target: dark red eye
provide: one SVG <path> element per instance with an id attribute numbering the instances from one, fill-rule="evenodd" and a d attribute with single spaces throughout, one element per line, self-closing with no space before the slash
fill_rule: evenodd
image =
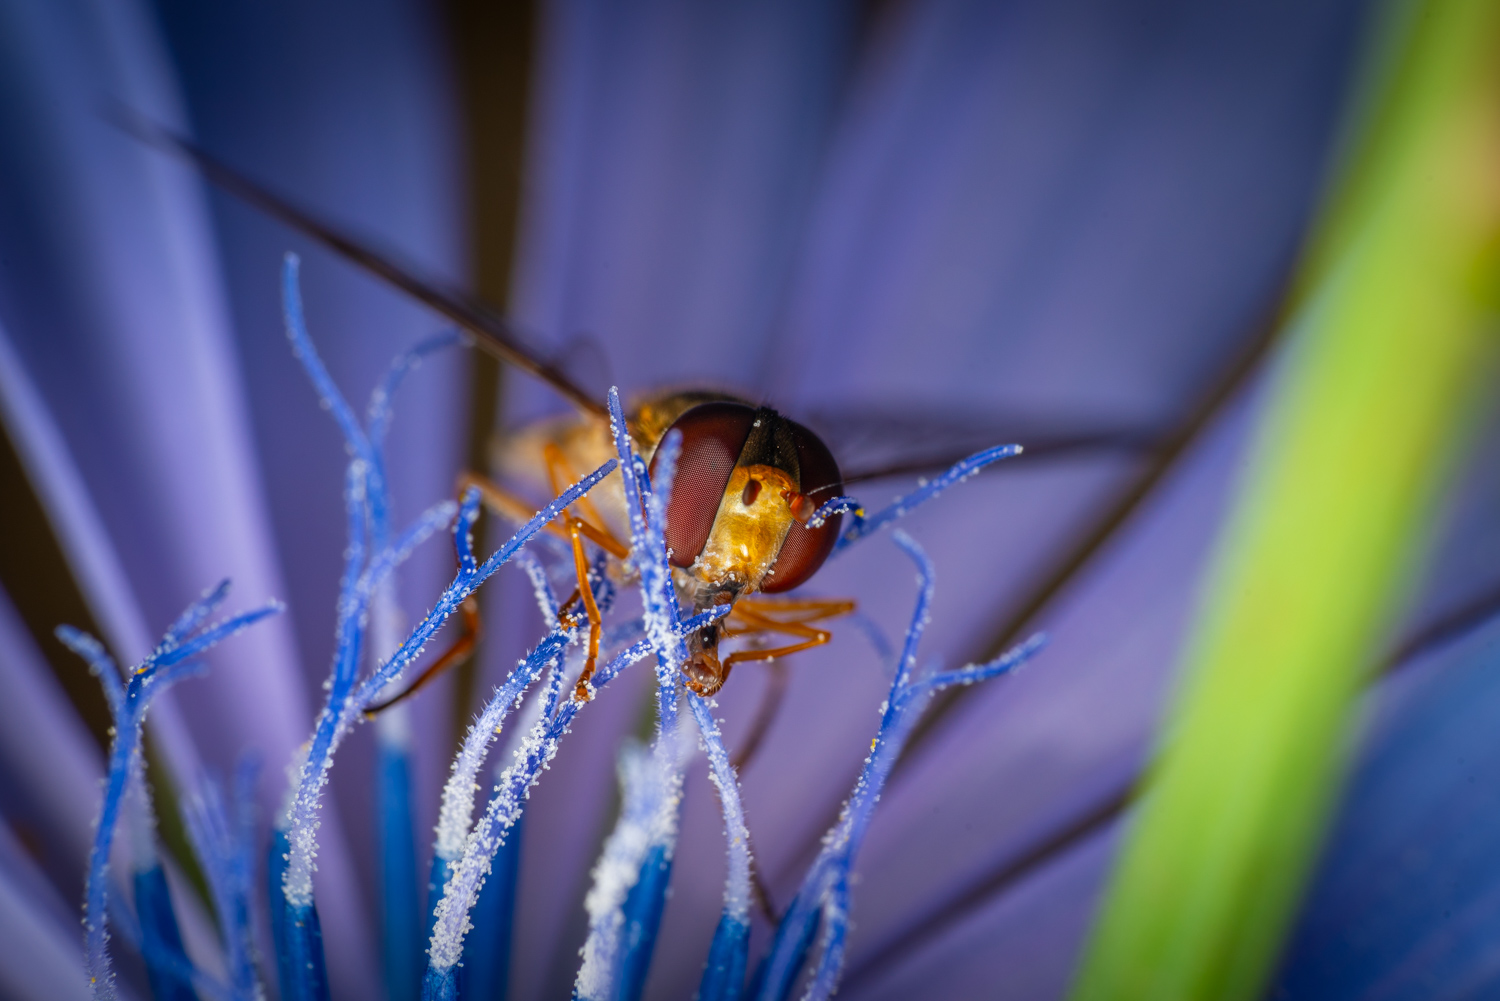
<path id="1" fill-rule="evenodd" d="M 794 523 L 788 533 L 771 571 L 763 581 L 761 591 L 768 593 L 784 592 L 800 585 L 813 575 L 827 558 L 838 537 L 843 515 L 834 515 L 816 529 L 800 523 Z M 788 421 L 796 441 L 802 493 L 816 508 L 842 494 L 842 478 L 836 462 L 828 449 L 813 432 L 801 425 Z"/>
<path id="2" fill-rule="evenodd" d="M 699 405 L 683 413 L 671 426 L 682 433 L 682 444 L 667 514 L 666 540 L 672 565 L 685 568 L 693 563 L 706 544 L 729 479 L 752 428 L 756 410 L 746 405 L 728 402 L 713 402 Z M 654 455 L 650 469 L 654 477 L 656 463 Z"/>

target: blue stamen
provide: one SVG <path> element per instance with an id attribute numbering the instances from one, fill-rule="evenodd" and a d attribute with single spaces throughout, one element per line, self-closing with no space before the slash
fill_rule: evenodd
<path id="1" fill-rule="evenodd" d="M 517 554 L 516 559 L 526 573 L 532 585 L 537 602 L 549 631 L 558 628 L 559 605 L 547 571 L 536 557 L 528 550 L 523 550 Z"/>
<path id="2" fill-rule="evenodd" d="M 368 409 L 371 431 L 367 434 L 324 366 L 307 332 L 298 282 L 298 258 L 288 254 L 283 271 L 283 297 L 287 334 L 324 407 L 334 415 L 351 457 L 345 476 L 347 534 L 345 560 L 337 606 L 336 645 L 327 702 L 320 716 L 278 839 L 286 838 L 285 860 L 273 859 L 272 870 L 281 875 L 279 890 L 272 894 L 272 911 L 283 994 L 317 997 L 328 993 L 320 935 L 310 878 L 320 797 L 338 740 L 367 702 L 350 698 L 362 653 L 370 603 L 390 574 L 421 541 L 451 522 L 455 510 L 450 501 L 433 507 L 394 542 L 390 541 L 389 515 L 390 501 L 382 450 L 393 394 L 409 370 L 425 355 L 455 342 L 451 334 L 432 338 L 397 359 L 372 396 Z M 393 818 L 386 833 L 393 834 L 402 822 Z M 394 812 L 402 812 L 399 802 L 385 800 Z M 373 547 L 376 555 L 366 563 L 366 552 Z M 399 851 L 399 842 L 389 842 L 392 852 Z M 395 609 L 381 609 L 389 620 Z M 389 954 L 399 957 L 399 944 Z"/>
<path id="3" fill-rule="evenodd" d="M 824 999 L 831 997 L 836 990 L 842 970 L 848 931 L 849 893 L 847 872 L 833 884 L 825 897 L 822 908 L 821 923 L 824 930 L 820 948 L 822 954 L 805 996 L 809 998 Z"/>
<path id="4" fill-rule="evenodd" d="M 275 602 L 262 608 L 238 615 L 189 639 L 182 633 L 169 634 L 151 655 L 134 670 L 117 702 L 113 718 L 115 732 L 112 739 L 106 775 L 105 792 L 89 860 L 85 896 L 86 964 L 95 998 L 113 998 L 115 994 L 114 976 L 107 949 L 108 882 L 107 875 L 109 855 L 127 783 L 135 772 L 144 718 L 153 698 L 179 680 L 201 671 L 201 666 L 187 660 L 283 607 Z M 61 634 L 75 641 L 80 634 L 74 629 Z M 91 659 L 91 667 L 105 662 Z M 87 650 L 92 646 L 85 642 L 80 645 Z"/>
<path id="5" fill-rule="evenodd" d="M 410 749 L 404 740 L 377 739 L 376 766 L 376 813 L 380 883 L 382 964 L 388 998 L 397 1001 L 414 997 L 420 984 L 422 931 L 420 924 L 421 913 L 416 884 L 416 848 L 412 825 Z"/>
<path id="6" fill-rule="evenodd" d="M 697 723 L 701 740 L 709 761 L 711 777 L 719 791 L 729 855 L 723 908 L 698 993 L 699 1001 L 737 1001 L 742 989 L 748 947 L 751 857 L 748 832 L 736 776 L 723 742 L 719 727 L 706 701 L 695 693 L 689 693 L 687 701 Z"/>
<path id="7" fill-rule="evenodd" d="M 883 785 L 917 718 L 936 691 L 1004 675 L 1036 653 L 1044 640 L 1033 638 L 991 662 L 917 678 L 916 657 L 933 595 L 932 563 L 902 531 L 892 536 L 918 567 L 918 599 L 898 658 L 873 624 L 864 623 L 880 658 L 893 662 L 893 680 L 877 734 L 854 790 L 805 878 L 751 984 L 747 985 L 751 856 L 739 788 L 709 702 L 683 689 L 687 636 L 731 612 L 727 604 L 684 620 L 664 537 L 681 436 L 671 431 L 656 445 L 654 480 L 630 438 L 617 389 L 608 400 L 616 456 L 555 498 L 483 562 L 474 554 L 472 529 L 480 508 L 479 490 L 434 506 L 398 535 L 390 526 L 391 500 L 383 447 L 392 416 L 391 400 L 407 374 L 429 354 L 461 342 L 452 331 L 428 339 L 397 359 L 370 398 L 363 428 L 319 358 L 306 328 L 293 254 L 282 272 L 287 335 L 323 403 L 338 423 L 350 455 L 343 482 L 348 536 L 340 584 L 327 699 L 294 775 L 286 809 L 275 827 L 267 868 L 278 978 L 287 1001 L 327 1001 L 329 986 L 311 876 L 321 798 L 338 745 L 366 708 L 396 682 L 464 601 L 508 560 L 522 562 L 549 632 L 495 691 L 466 736 L 445 789 L 428 894 L 426 973 L 421 966 L 408 749 L 395 725 L 379 734 L 377 776 L 386 979 L 392 997 L 409 996 L 420 978 L 423 998 L 489 999 L 506 993 L 522 817 L 528 795 L 586 702 L 570 695 L 581 654 L 567 655 L 581 637 L 581 609 L 562 623 L 549 570 L 524 547 L 534 540 L 571 563 L 571 554 L 538 533 L 613 471 L 621 472 L 630 530 L 629 567 L 638 575 L 643 614 L 604 627 L 592 691 L 599 692 L 630 665 L 651 655 L 655 660 L 658 733 L 650 749 L 628 749 L 621 761 L 624 805 L 599 865 L 589 901 L 590 933 L 575 988 L 576 997 L 637 1001 L 645 985 L 672 874 L 686 760 L 678 713 L 685 694 L 721 797 L 729 859 L 723 908 L 699 988 L 702 1001 L 785 998 L 811 956 L 808 997 L 821 1000 L 836 990 L 844 961 L 853 866 Z M 238 1001 L 258 996 L 250 939 L 250 771 L 240 770 L 232 812 L 212 781 L 185 802 L 185 819 L 223 933 L 229 984 L 205 976 L 185 957 L 159 864 L 136 862 L 137 917 L 126 914 L 161 997 L 185 998 L 193 992 Z M 73 629 L 58 634 L 99 676 L 116 725 L 100 821 L 90 862 L 86 923 L 89 970 L 98 997 L 114 996 L 105 924 L 109 904 L 105 876 L 110 844 L 127 792 L 139 787 L 143 818 L 150 816 L 138 745 L 146 706 L 156 693 L 203 668 L 193 658 L 279 606 L 204 625 L 227 594 L 227 581 L 184 610 L 143 664 L 123 677 L 100 643 Z M 459 569 L 427 615 L 402 637 L 392 575 L 420 543 L 450 524 Z M 812 525 L 839 513 L 851 515 L 836 552 L 1019 448 L 1003 446 L 977 453 L 868 518 L 854 497 L 834 498 L 815 512 Z M 528 707 L 512 762 L 498 774 L 486 808 L 472 824 L 477 776 L 503 723 L 544 675 Z M 602 616 L 617 596 L 604 551 L 596 548 L 587 577 Z M 373 667 L 360 679 L 369 631 Z"/>
<path id="8" fill-rule="evenodd" d="M 322 407 L 332 414 L 353 453 L 362 458 L 369 458 L 369 441 L 356 416 L 324 365 L 308 334 L 299 283 L 300 256 L 289 252 L 284 256 L 282 290 L 284 323 L 293 353 L 312 381 Z"/>
<path id="9" fill-rule="evenodd" d="M 1023 448 L 1018 445 L 1001 445 L 980 451 L 960 461 L 932 481 L 899 498 L 872 516 L 863 516 L 855 499 L 851 497 L 840 497 L 828 502 L 814 514 L 809 524 L 821 524 L 822 520 L 837 512 L 853 512 L 852 524 L 843 531 L 833 550 L 836 554 L 854 542 L 900 519 L 916 507 L 936 497 L 950 487 L 969 478 L 993 463 L 1021 454 Z"/>
<path id="10" fill-rule="evenodd" d="M 168 950 L 154 936 L 148 940 L 133 913 L 119 902 L 129 896 L 135 896 L 138 910 L 142 892 L 137 882 L 140 876 L 153 870 L 161 871 L 158 865 L 136 872 L 134 894 L 127 894 L 122 886 L 116 885 L 110 894 L 109 909 L 111 925 L 114 935 L 138 951 L 145 963 L 154 998 L 162 996 L 158 991 L 176 989 L 185 990 L 187 999 L 206 998 L 212 1001 L 235 1001 L 228 986 L 195 967 L 182 949 Z M 147 888 L 146 894 L 166 891 L 165 875 L 163 871 L 160 888 Z"/>
<path id="11" fill-rule="evenodd" d="M 468 731 L 462 746 L 454 761 L 450 777 L 444 788 L 434 852 L 432 884 L 441 889 L 446 883 L 446 877 L 440 878 L 439 867 L 445 872 L 462 856 L 467 839 L 475 799 L 476 779 L 489 749 L 508 715 L 519 703 L 530 684 L 558 665 L 563 649 L 576 635 L 576 628 L 560 629 L 547 636 L 530 655 L 521 661 L 494 693 Z M 548 689 L 550 694 L 560 687 L 560 672 Z M 433 927 L 429 920 L 428 935 Z"/>
<path id="12" fill-rule="evenodd" d="M 359 604 L 358 586 L 365 564 L 370 506 L 369 479 L 373 470 L 372 449 L 351 408 L 325 368 L 307 332 L 298 279 L 300 261 L 296 254 L 287 254 L 283 266 L 283 306 L 286 332 L 295 356 L 311 379 L 322 406 L 334 415 L 351 457 L 345 475 L 346 547 L 337 603 L 335 652 L 327 702 L 315 726 L 315 734 L 285 819 L 273 837 L 273 857 L 268 869 L 282 877 L 272 888 L 270 905 L 281 989 L 284 998 L 310 1001 L 328 993 L 319 926 L 312 899 L 310 872 L 315 845 L 315 816 L 318 797 L 361 652 L 364 614 Z M 285 860 L 274 857 L 278 840 L 286 840 Z M 383 520 L 378 513 L 371 520 Z"/>
<path id="13" fill-rule="evenodd" d="M 421 652 L 425 645 L 460 604 L 565 508 L 575 502 L 615 468 L 615 460 L 609 460 L 548 504 L 482 564 L 471 570 L 461 570 L 439 598 L 433 609 L 411 633 L 396 654 L 361 685 L 355 702 L 362 708 L 370 703 L 385 685 L 396 678 Z M 466 534 L 471 526 L 461 513 L 454 535 Z"/>
<path id="14" fill-rule="evenodd" d="M 515 898 L 526 818 L 523 812 L 495 856 L 490 871 L 471 914 L 472 927 L 465 940 L 461 992 L 465 1001 L 504 1001 L 508 993 L 509 968 L 514 924 Z"/>
<path id="15" fill-rule="evenodd" d="M 527 794 L 543 768 L 555 754 L 560 741 L 584 702 L 560 699 L 563 683 L 562 670 L 554 668 L 544 694 L 542 715 L 517 751 L 516 760 L 502 775 L 481 818 L 470 831 L 463 856 L 445 883 L 445 891 L 435 910 L 430 939 L 429 964 L 423 987 L 423 1000 L 456 997 L 455 969 L 463 951 L 465 917 L 473 906 L 495 854 L 509 836 L 524 809 Z M 596 671 L 593 681 L 595 690 L 601 690 L 625 668 L 654 652 L 649 638 L 636 641 Z M 681 623 L 684 634 L 723 617 L 730 609 L 722 605 Z"/>
<path id="16" fill-rule="evenodd" d="M 665 513 L 681 439 L 680 433 L 667 435 L 658 447 L 656 459 L 662 497 L 653 499 L 652 483 L 645 462 L 637 455 L 629 435 L 617 388 L 611 387 L 608 400 L 611 429 L 620 464 L 632 537 L 632 560 L 640 576 L 646 634 L 652 640 L 657 659 L 659 733 L 675 728 L 677 711 L 676 691 L 678 674 L 687 657 L 676 594 L 667 557 L 665 542 Z"/>
<path id="17" fill-rule="evenodd" d="M 833 829 L 824 838 L 823 847 L 806 876 L 778 931 L 771 952 L 764 963 L 757 997 L 762 1001 L 782 1001 L 788 996 L 803 965 L 807 941 L 816 922 L 822 925 L 818 962 L 806 998 L 822 1001 L 835 991 L 841 973 L 848 918 L 848 885 L 852 868 L 887 777 L 915 723 L 935 691 L 956 684 L 969 684 L 1008 672 L 1036 653 L 1045 641 L 1037 635 L 989 664 L 968 667 L 913 682 L 917 648 L 924 630 L 934 590 L 934 570 L 930 560 L 910 537 L 898 529 L 892 538 L 918 567 L 918 596 L 875 741 L 853 791 Z"/>
<path id="18" fill-rule="evenodd" d="M 276 962 L 277 980 L 282 998 L 293 998 L 297 991 L 297 978 L 291 960 L 291 952 L 286 928 L 288 911 L 283 890 L 285 875 L 290 855 L 290 841 L 283 826 L 274 827 L 266 855 L 266 887 L 274 957 Z"/>
<path id="19" fill-rule="evenodd" d="M 747 965 L 750 928 L 749 922 L 732 919 L 727 913 L 721 913 L 711 945 L 697 994 L 697 1001 L 737 1001 L 743 994 Z"/>
<path id="20" fill-rule="evenodd" d="M 449 329 L 429 337 L 396 358 L 389 367 L 384 378 L 372 393 L 367 405 L 365 426 L 368 439 L 376 454 L 381 453 L 393 414 L 392 401 L 401 383 L 431 354 L 467 343 L 464 335 L 459 330 Z"/>
<path id="21" fill-rule="evenodd" d="M 675 854 L 675 830 L 672 844 L 653 843 L 640 869 L 635 885 L 631 888 L 621 909 L 624 919 L 621 935 L 623 950 L 620 972 L 618 998 L 622 1001 L 638 1001 L 643 992 L 664 910 Z M 678 786 L 680 799 L 680 780 Z"/>
<path id="22" fill-rule="evenodd" d="M 147 972 L 153 996 L 158 1001 L 195 1001 L 196 995 L 191 980 L 178 976 L 173 968 L 192 969 L 184 950 L 178 925 L 172 905 L 164 871 L 158 864 L 134 874 L 132 881 L 142 955 L 148 957 Z"/>
<path id="23" fill-rule="evenodd" d="M 435 912 L 428 967 L 422 995 L 424 999 L 450 997 L 455 989 L 453 971 L 462 956 L 466 920 L 498 848 L 508 836 L 524 808 L 527 794 L 543 768 L 555 756 L 558 744 L 583 704 L 574 699 L 560 700 L 563 673 L 555 668 L 551 675 L 544 705 L 556 706 L 555 714 L 544 713 L 518 750 L 516 762 L 506 770 L 491 797 L 484 814 L 469 833 L 463 855 L 449 877 Z M 623 651 L 594 675 L 595 690 L 604 688 L 622 669 L 651 652 L 648 642 L 642 641 Z"/>
<path id="24" fill-rule="evenodd" d="M 328 1001 L 330 993 L 320 921 L 315 904 L 298 905 L 287 901 L 285 905 L 284 934 L 288 968 L 291 975 L 290 988 L 283 993 L 284 1001 Z"/>
<path id="25" fill-rule="evenodd" d="M 677 709 L 681 672 L 687 658 L 684 637 L 699 626 L 682 622 L 665 543 L 665 521 L 682 435 L 670 431 L 656 449 L 656 490 L 630 440 L 617 389 L 608 396 L 612 431 L 621 465 L 632 532 L 632 560 L 640 576 L 647 637 L 657 662 L 658 732 L 649 770 L 622 767 L 626 803 L 596 871 L 595 887 L 590 896 L 591 930 L 574 990 L 579 998 L 637 998 L 643 987 L 665 899 L 674 852 L 683 768 L 677 747 Z M 738 814 L 738 799 L 731 768 L 720 747 L 727 792 Z M 743 868 L 745 888 L 741 896 L 748 901 L 748 853 Z M 624 781 L 638 771 L 651 778 Z M 710 719 L 708 727 L 716 740 L 718 731 Z"/>
<path id="26" fill-rule="evenodd" d="M 99 679 L 112 717 L 118 716 L 123 709 L 124 687 L 117 664 L 99 641 L 92 636 L 72 626 L 62 625 L 53 630 L 56 637 L 66 647 L 85 661 L 91 673 Z"/>
<path id="27" fill-rule="evenodd" d="M 675 850 L 682 785 L 681 749 L 676 734 L 660 735 L 650 751 L 633 742 L 621 751 L 618 765 L 622 797 L 620 814 L 593 872 L 593 885 L 584 903 L 590 915 L 590 931 L 582 952 L 583 962 L 576 977 L 573 996 L 582 1001 L 635 1001 L 642 989 L 660 923 Z"/>
<path id="28" fill-rule="evenodd" d="M 522 660 L 502 684 L 496 688 L 492 697 L 471 727 L 452 767 L 452 776 L 445 791 L 445 806 L 440 816 L 439 847 L 461 850 L 461 842 L 467 831 L 467 821 L 472 809 L 474 782 L 484 758 L 512 709 L 518 707 L 528 686 L 560 663 L 563 650 L 579 634 L 576 626 L 560 628 L 547 636 L 528 657 Z M 458 858 L 458 851 L 443 852 L 447 858 Z M 444 823 L 450 840 L 445 842 L 442 830 Z"/>
<path id="29" fill-rule="evenodd" d="M 368 606 L 374 593 L 388 575 L 423 540 L 451 520 L 453 507 L 450 501 L 435 506 L 373 560 L 365 571 L 357 575 L 341 596 L 337 628 L 337 644 L 327 700 L 316 725 L 309 755 L 301 770 L 297 791 L 288 819 L 287 831 L 292 850 L 286 876 L 285 890 L 289 904 L 300 911 L 311 906 L 311 867 L 316 848 L 316 817 L 336 743 L 385 684 L 372 688 L 368 680 L 357 692 L 353 690 L 355 675 L 362 651 Z M 432 623 L 429 616 L 427 637 L 442 623 Z"/>
<path id="30" fill-rule="evenodd" d="M 205 777 L 195 793 L 184 800 L 183 818 L 195 855 L 204 874 L 221 931 L 233 997 L 238 1001 L 253 1001 L 258 992 L 253 962 L 253 943 L 250 921 L 254 827 L 252 795 L 257 766 L 253 758 L 243 759 L 236 774 L 235 817 L 230 818 L 218 783 Z"/>
<path id="31" fill-rule="evenodd" d="M 230 589 L 230 580 L 224 579 L 214 587 L 207 590 L 199 599 L 188 606 L 171 625 L 166 632 L 157 649 L 158 655 L 176 648 L 216 610 L 227 597 Z"/>

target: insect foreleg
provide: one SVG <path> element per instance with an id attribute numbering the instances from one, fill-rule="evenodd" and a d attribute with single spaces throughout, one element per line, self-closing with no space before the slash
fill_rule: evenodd
<path id="1" fill-rule="evenodd" d="M 368 707 L 364 711 L 365 718 L 372 718 L 387 709 L 411 696 L 445 671 L 463 662 L 472 654 L 482 633 L 480 610 L 476 597 L 471 595 L 460 604 L 461 620 L 461 632 L 454 642 L 411 682 L 409 686 L 398 694 Z"/>
<path id="2" fill-rule="evenodd" d="M 595 669 L 602 627 L 600 613 L 589 578 L 590 571 L 582 540 L 581 523 L 578 519 L 569 517 L 575 570 L 578 581 L 578 592 L 582 598 L 589 617 L 589 637 L 587 657 L 584 668 L 577 682 L 574 697 L 577 702 L 586 702 L 592 698 L 591 678 Z"/>
<path id="3" fill-rule="evenodd" d="M 772 632 L 800 638 L 801 642 L 774 647 L 736 651 L 722 661 L 725 674 L 734 663 L 772 659 L 826 644 L 832 635 L 825 630 L 814 628 L 810 624 L 854 611 L 855 603 L 847 600 L 759 601 L 747 598 L 739 601 L 729 619 L 732 627 L 727 632 L 735 635 L 758 632 Z M 791 618 L 774 618 L 774 613 L 780 609 L 791 614 Z"/>

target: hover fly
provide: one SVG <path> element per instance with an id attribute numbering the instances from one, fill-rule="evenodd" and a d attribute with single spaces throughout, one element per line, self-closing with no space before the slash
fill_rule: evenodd
<path id="1" fill-rule="evenodd" d="M 730 603 L 731 614 L 689 637 L 685 684 L 705 696 L 719 691 L 735 663 L 776 658 L 827 643 L 831 635 L 817 624 L 854 610 L 852 600 L 768 600 L 761 596 L 789 592 L 812 577 L 831 553 L 842 523 L 840 513 L 814 523 L 812 517 L 822 502 L 840 496 L 844 480 L 832 452 L 812 430 L 772 409 L 723 392 L 689 390 L 646 393 L 633 401 L 626 420 L 636 448 L 652 465 L 657 447 L 670 430 L 681 433 L 681 449 L 667 515 L 666 538 L 679 597 L 696 612 Z M 211 181 L 399 288 L 473 334 L 476 344 L 506 363 L 544 381 L 575 407 L 577 414 L 528 427 L 501 444 L 498 453 L 501 476 L 557 491 L 614 455 L 605 408 L 565 372 L 523 344 L 507 321 L 459 295 L 438 287 L 249 180 L 191 144 L 136 117 L 123 114 L 123 124 L 135 135 L 189 157 Z M 579 586 L 561 608 L 566 616 L 582 605 L 590 623 L 588 659 L 575 696 L 585 699 L 600 640 L 600 613 L 594 603 L 586 541 L 622 563 L 629 556 L 627 512 L 621 474 L 616 470 L 549 527 L 570 545 Z M 536 506 L 486 477 L 466 472 L 459 488 L 478 487 L 488 507 L 507 519 L 529 520 Z M 415 681 L 404 696 L 471 650 L 477 625 L 477 607 L 465 607 L 465 637 Z M 730 635 L 758 642 L 720 658 L 719 642 Z M 774 634 L 787 642 L 766 642 Z"/>
<path id="2" fill-rule="evenodd" d="M 829 633 L 814 624 L 854 610 L 852 601 L 769 601 L 752 596 L 785 593 L 807 581 L 827 559 L 838 537 L 842 515 L 812 522 L 820 503 L 842 494 L 842 477 L 831 451 L 813 431 L 773 410 L 719 392 L 675 391 L 647 394 L 626 415 L 633 441 L 654 472 L 656 447 L 671 430 L 681 434 L 681 448 L 667 513 L 666 540 L 679 596 L 696 613 L 729 603 L 731 615 L 688 638 L 689 661 L 684 668 L 687 686 L 705 696 L 718 692 L 736 662 L 773 659 L 828 642 Z M 504 441 L 499 450 L 500 473 L 514 479 L 534 479 L 543 468 L 554 493 L 614 454 L 607 422 L 591 412 L 538 424 Z M 621 561 L 628 555 L 627 507 L 619 472 L 605 479 L 566 516 L 563 530 L 571 544 L 579 582 L 578 595 L 590 603 L 584 537 Z M 490 507 L 513 519 L 528 517 L 535 508 L 495 484 L 471 475 L 462 484 L 478 486 Z M 777 633 L 791 642 L 742 649 L 720 659 L 718 642 L 727 635 L 750 635 L 759 639 Z M 590 606 L 591 635 L 588 661 L 578 687 L 582 695 L 597 649 L 599 613 Z"/>
<path id="3" fill-rule="evenodd" d="M 697 612 L 728 603 L 732 613 L 690 637 L 685 684 L 706 696 L 719 691 L 736 662 L 773 659 L 827 643 L 831 635 L 819 624 L 854 611 L 853 601 L 767 599 L 805 584 L 825 562 L 839 537 L 842 515 L 813 518 L 821 503 L 839 496 L 846 482 L 945 467 L 970 452 L 953 441 L 943 455 L 893 462 L 846 477 L 826 443 L 808 427 L 769 408 L 721 391 L 680 390 L 644 393 L 633 401 L 626 420 L 636 447 L 649 462 L 669 431 L 681 433 L 681 451 L 667 515 L 666 541 L 680 599 Z M 141 139 L 187 157 L 213 182 L 408 294 L 473 334 L 477 345 L 506 363 L 549 384 L 577 413 L 539 423 L 503 440 L 496 453 L 501 477 L 557 492 L 613 455 L 606 409 L 563 370 L 526 345 L 507 321 L 462 294 L 441 288 L 262 187 L 190 143 L 130 114 L 121 114 L 122 125 Z M 586 542 L 598 547 L 621 566 L 629 555 L 627 511 L 621 476 L 617 470 L 548 527 L 571 547 L 578 587 L 561 608 L 565 616 L 586 610 L 590 628 L 588 658 L 575 697 L 585 700 L 600 641 L 600 615 L 594 600 Z M 459 488 L 478 487 L 488 507 L 507 519 L 529 520 L 537 506 L 486 477 L 467 473 Z M 406 695 L 469 652 L 477 634 L 477 608 L 471 598 L 464 610 L 465 636 L 397 699 Z M 1129 436 L 1081 434 L 1042 443 L 1045 452 L 1136 444 Z M 719 642 L 730 635 L 751 640 L 753 644 L 721 658 Z"/>

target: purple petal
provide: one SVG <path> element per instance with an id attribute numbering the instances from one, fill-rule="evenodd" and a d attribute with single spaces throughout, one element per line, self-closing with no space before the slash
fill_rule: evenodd
<path id="1" fill-rule="evenodd" d="M 83 966 L 82 953 L 73 912 L 41 873 L 7 826 L 0 822 L 0 995 L 19 1001 L 84 1001 L 92 996 Z M 121 997 L 128 1001 L 130 994 L 122 991 Z"/>
<path id="2" fill-rule="evenodd" d="M 328 643 L 332 592 L 314 580 L 321 555 L 338 558 L 337 518 L 319 520 L 321 499 L 337 502 L 339 458 L 337 442 L 309 457 L 301 446 L 323 422 L 279 338 L 242 299 L 274 309 L 274 259 L 260 282 L 233 225 L 225 224 L 223 246 L 236 283 L 226 304 L 215 241 L 200 187 L 190 172 L 120 134 L 101 117 L 105 100 L 119 101 L 172 126 L 184 118 L 164 45 L 147 13 L 131 5 L 86 10 L 65 6 L 7 10 L 4 101 L 13 123 L 0 140 L 5 177 L 5 257 L 19 263 L 5 275 L 0 304 L 15 351 L 57 426 L 112 546 L 140 621 L 161 623 L 211 581 L 230 574 L 242 600 L 288 595 L 297 602 L 307 662 L 321 675 Z M 264 141 L 276 124 L 269 99 L 255 107 L 235 103 L 271 77 L 283 84 L 282 109 L 315 111 L 301 125 L 329 124 L 326 148 L 338 154 L 321 175 L 343 191 L 352 163 L 386 165 L 396 190 L 370 190 L 363 202 L 431 234 L 428 244 L 455 258 L 456 214 L 430 211 L 452 191 L 445 128 L 439 84 L 405 105 L 405 121 L 355 116 L 341 97 L 316 108 L 299 98 L 338 74 L 330 59 L 341 52 L 363 58 L 368 77 L 408 95 L 411 80 L 441 79 L 421 48 L 420 18 L 392 4 L 383 18 L 364 5 L 331 23 L 286 11 L 287 26 L 304 28 L 298 64 L 286 57 L 293 38 L 270 25 L 220 24 L 217 38 L 245 60 L 235 65 L 217 56 L 207 38 L 179 52 L 207 57 L 183 75 L 194 116 L 247 142 L 263 156 L 286 150 L 293 158 L 317 148 L 303 130 Z M 257 746 L 267 761 L 284 762 L 307 732 L 309 688 L 288 621 L 266 627 L 219 657 L 209 678 L 178 693 L 189 731 L 206 757 L 223 765 L 243 746 Z M 417 380 L 398 405 L 430 419 L 405 422 L 392 440 L 392 464 L 412 506 L 447 493 L 456 462 L 457 369 L 452 362 Z M 336 324 L 369 372 L 352 381 L 362 394 L 396 350 L 435 325 L 413 309 L 393 313 L 355 281 L 343 297 L 363 303 Z M 321 873 L 330 951 L 358 994 L 368 993 L 368 928 L 343 851 L 330 854 Z M 415 138 L 407 123 L 424 124 L 440 141 L 413 144 L 409 159 L 384 154 Z M 284 378 L 269 385 L 253 362 L 273 354 Z M 393 52 L 407 54 L 407 76 L 394 73 Z M 286 240 L 261 226 L 278 258 Z M 264 427 L 266 414 L 282 417 L 277 438 Z M 387 111 L 393 103 L 371 88 L 371 105 Z M 116 627 L 110 639 L 128 645 L 131 627 Z M 277 557 L 288 552 L 291 573 L 284 579 Z M 335 822 L 323 832 L 334 844 L 342 840 Z M 129 617 L 99 610 L 106 624 Z M 169 15 L 167 40 L 182 23 Z M 326 470 L 329 490 L 312 489 Z M 230 333 L 231 309 L 242 343 Z M 292 64 L 312 72 L 299 81 Z M 278 797 L 268 781 L 266 806 Z M 101 586 L 85 581 L 92 599 Z"/>
<path id="3" fill-rule="evenodd" d="M 0 702 L 0 810 L 11 827 L 25 831 L 54 883 L 72 899 L 82 898 L 82 878 L 97 810 L 98 788 L 103 775 L 103 756 L 97 743 L 84 727 L 4 592 L 0 592 L 0 689 L 5 693 Z M 77 670 L 87 670 L 80 660 Z"/>
<path id="4" fill-rule="evenodd" d="M 463 274 L 464 207 L 456 110 L 435 9 L 409 0 L 383 0 L 377 3 L 164 5 L 164 29 L 181 78 L 196 137 L 205 147 L 279 192 L 387 245 L 432 273 L 455 279 Z M 301 254 L 309 327 L 324 362 L 357 412 L 396 355 L 444 326 L 435 316 L 242 205 L 216 193 L 211 198 L 237 347 L 274 535 L 270 548 L 281 562 L 303 670 L 298 682 L 307 704 L 318 704 L 333 650 L 334 607 L 342 550 L 342 442 L 282 338 L 275 279 L 285 250 Z M 403 526 L 433 502 L 451 495 L 466 437 L 467 360 L 456 350 L 431 357 L 401 386 L 386 451 L 394 498 L 393 524 Z M 412 705 L 414 834 L 419 847 L 428 844 L 453 743 L 450 683 L 444 678 Z M 345 835 L 335 838 L 324 824 L 322 867 L 333 854 L 349 858 L 354 873 L 373 871 L 371 780 L 374 740 L 360 729 L 341 750 L 330 803 L 344 819 Z M 375 898 L 349 883 L 348 912 L 334 914 L 321 886 L 318 897 L 335 991 L 357 955 L 366 969 Z M 424 547 L 401 572 L 397 591 L 410 628 L 453 575 L 451 548 L 438 541 Z M 338 957 L 339 937 L 359 928 L 360 952 Z M 311 726 L 299 721 L 300 741 Z"/>

